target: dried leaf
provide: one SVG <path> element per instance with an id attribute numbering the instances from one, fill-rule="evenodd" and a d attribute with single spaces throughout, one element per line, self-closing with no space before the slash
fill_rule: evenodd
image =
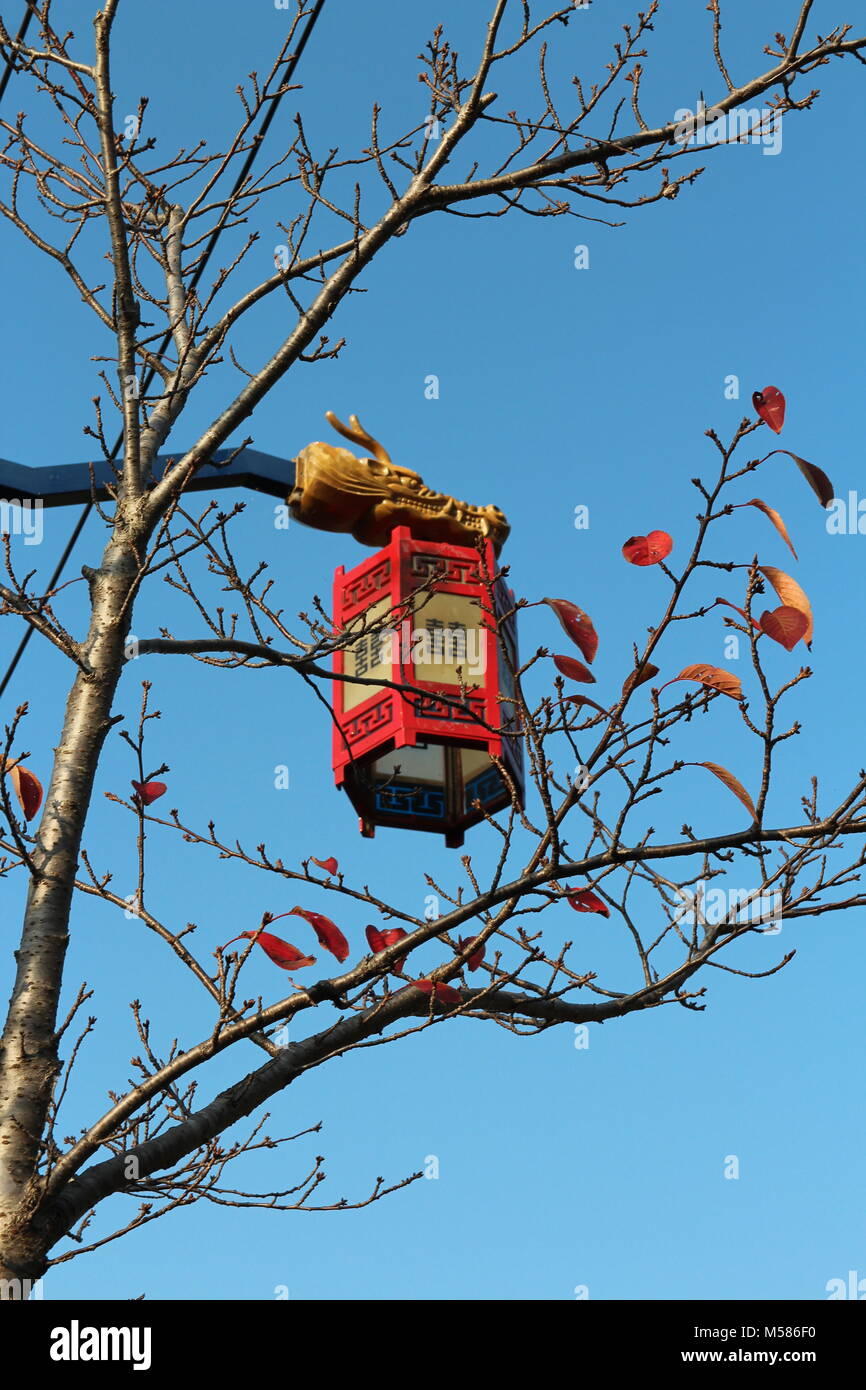
<path id="1" fill-rule="evenodd" d="M 610 916 L 609 906 L 590 889 L 586 888 L 579 890 L 571 890 L 566 895 L 570 906 L 579 912 L 598 913 L 606 917 Z"/>
<path id="2" fill-rule="evenodd" d="M 565 632 L 575 643 L 587 662 L 592 663 L 598 650 L 599 640 L 591 619 L 586 613 L 569 600 L 545 598 L 541 601 L 550 606 L 556 614 Z"/>
<path id="3" fill-rule="evenodd" d="M 810 647 L 813 637 L 813 618 L 811 606 L 807 596 L 797 581 L 780 569 L 770 566 L 760 566 L 760 571 L 769 581 L 776 592 L 783 605 L 797 609 L 806 615 L 808 621 L 806 630 L 803 635 L 806 645 Z"/>
<path id="4" fill-rule="evenodd" d="M 791 540 L 784 521 L 779 512 L 760 499 L 755 498 L 744 504 L 755 507 L 762 511 L 772 523 L 782 537 L 796 559 L 798 559 L 797 553 Z"/>
<path id="5" fill-rule="evenodd" d="M 771 611 L 764 612 L 761 617 L 761 629 L 773 640 L 779 642 L 789 653 L 800 639 L 804 637 L 810 620 L 800 609 L 788 606 L 783 606 Z"/>
<path id="6" fill-rule="evenodd" d="M 742 690 L 739 678 L 728 671 L 713 666 L 701 664 L 694 664 L 686 667 L 667 684 L 680 680 L 694 680 L 705 686 L 716 690 L 737 700 L 742 699 Z"/>
<path id="7" fill-rule="evenodd" d="M 622 696 L 624 697 L 630 694 L 636 687 L 653 678 L 659 673 L 659 668 L 649 662 L 645 662 L 642 666 L 631 673 L 624 682 L 622 688 Z"/>
<path id="8" fill-rule="evenodd" d="M 775 449 L 765 457 L 769 458 L 779 453 L 784 454 L 792 459 L 823 506 L 827 507 L 834 498 L 835 494 L 832 482 L 824 471 L 815 465 L 786 449 Z"/>
<path id="9" fill-rule="evenodd" d="M 785 413 L 785 396 L 774 386 L 768 386 L 762 391 L 753 392 L 752 400 L 755 409 L 760 418 L 776 433 L 780 433 L 783 425 Z"/>
<path id="10" fill-rule="evenodd" d="M 711 771 L 740 801 L 746 808 L 752 816 L 753 820 L 757 818 L 755 806 L 749 794 L 737 778 L 722 766 L 712 762 L 705 761 L 698 763 L 684 765 L 691 766 L 701 766 Z"/>
<path id="11" fill-rule="evenodd" d="M 825 508 L 832 501 L 835 494 L 833 485 L 827 474 L 823 470 L 789 451 L 781 451 L 789 454 Z"/>
<path id="12" fill-rule="evenodd" d="M 823 470 L 800 457 L 788 450 L 777 450 L 773 452 L 785 453 L 794 461 L 823 506 L 827 507 L 833 499 L 835 494 L 832 482 Z"/>
<path id="13" fill-rule="evenodd" d="M 673 541 L 670 535 L 664 531 L 654 530 L 644 536 L 633 536 L 626 541 L 622 548 L 623 556 L 629 563 L 640 566 L 648 566 L 661 562 L 673 549 Z"/>
<path id="14" fill-rule="evenodd" d="M 565 676 L 577 681 L 595 683 L 595 677 L 584 664 L 573 658 L 563 655 L 554 655 L 553 660 L 558 670 Z"/>

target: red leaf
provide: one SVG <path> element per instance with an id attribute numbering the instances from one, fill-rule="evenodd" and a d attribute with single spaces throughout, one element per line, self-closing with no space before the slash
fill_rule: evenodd
<path id="1" fill-rule="evenodd" d="M 338 871 L 338 861 L 333 857 L 324 860 L 320 860 L 311 856 L 311 862 L 324 870 L 330 875 L 336 875 Z"/>
<path id="2" fill-rule="evenodd" d="M 761 419 L 776 433 L 780 433 L 783 425 L 785 413 L 785 396 L 774 386 L 768 386 L 762 391 L 757 391 L 753 393 L 752 399 L 755 410 Z"/>
<path id="3" fill-rule="evenodd" d="M 633 536 L 626 541 L 622 548 L 623 556 L 629 563 L 640 566 L 647 566 L 658 563 L 669 555 L 673 547 L 673 541 L 670 534 L 656 529 L 645 536 Z"/>
<path id="4" fill-rule="evenodd" d="M 570 905 L 577 911 L 584 912 L 598 913 L 606 917 L 610 916 L 609 906 L 590 889 L 571 890 L 566 895 Z"/>
<path id="5" fill-rule="evenodd" d="M 5 770 L 9 776 L 15 793 L 23 812 L 26 821 L 30 821 L 37 813 L 42 802 L 43 794 L 43 788 L 38 778 L 28 769 L 16 763 L 11 764 L 7 762 L 5 766 Z M 0 767 L 3 767 L 3 762 L 0 758 Z"/>
<path id="6" fill-rule="evenodd" d="M 422 978 L 411 981 L 410 984 L 428 995 L 433 995 L 438 1002 L 455 1005 L 463 1004 L 462 997 L 458 991 L 443 982 L 434 982 L 428 978 Z"/>
<path id="7" fill-rule="evenodd" d="M 290 912 L 280 915 L 298 915 L 305 919 L 313 928 L 316 934 L 320 945 L 334 955 L 339 962 L 345 961 L 349 954 L 349 945 L 341 930 L 329 919 L 322 914 L 302 909 L 296 906 Z"/>
<path id="8" fill-rule="evenodd" d="M 366 937 L 372 952 L 376 954 L 395 944 L 407 936 L 407 932 L 401 928 L 388 928 L 380 930 L 370 924 L 366 929 Z M 391 966 L 394 973 L 401 973 L 406 960 L 405 956 L 396 959 Z"/>
<path id="9" fill-rule="evenodd" d="M 272 934 L 260 930 L 243 932 L 220 949 L 225 950 L 230 943 L 242 939 L 254 939 L 262 948 L 273 963 L 286 970 L 299 968 L 315 964 L 315 958 L 306 956 L 295 946 Z"/>
<path id="10" fill-rule="evenodd" d="M 480 947 L 474 951 L 469 955 L 466 963 L 469 969 L 473 971 L 479 968 L 484 959 L 485 953 L 485 946 L 483 942 Z M 471 937 L 467 938 L 459 938 L 459 948 L 461 952 L 465 949 L 472 946 L 477 941 L 478 937 Z"/>
<path id="11" fill-rule="evenodd" d="M 584 664 L 571 657 L 560 655 L 554 655 L 553 660 L 558 670 L 564 675 L 574 680 L 590 683 L 595 683 L 595 677 Z"/>
<path id="12" fill-rule="evenodd" d="M 587 662 L 592 664 L 598 649 L 599 639 L 592 622 L 588 615 L 573 603 L 564 599 L 543 598 L 542 602 L 550 606 L 556 614 L 564 630 L 575 643 Z"/>
<path id="13" fill-rule="evenodd" d="M 135 793 L 134 799 L 139 801 L 142 805 L 147 806 L 167 792 L 166 784 L 156 781 L 141 783 L 132 780 L 131 784 Z"/>
<path id="14" fill-rule="evenodd" d="M 768 637 L 784 646 L 789 653 L 800 639 L 805 637 L 809 627 L 809 617 L 799 609 L 785 605 L 771 611 L 766 611 L 761 616 L 761 628 Z"/>
<path id="15" fill-rule="evenodd" d="M 732 603 L 728 600 L 720 597 L 716 597 L 715 604 L 722 604 L 731 607 L 745 619 L 748 617 L 745 610 Z M 750 620 L 754 628 L 760 631 L 760 625 L 753 616 Z"/>

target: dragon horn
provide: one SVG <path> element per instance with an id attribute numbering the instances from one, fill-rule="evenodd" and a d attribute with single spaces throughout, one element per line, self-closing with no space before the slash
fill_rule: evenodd
<path id="1" fill-rule="evenodd" d="M 325 417 L 334 429 L 344 437 L 351 441 L 369 448 L 373 457 L 384 464 L 391 464 L 392 460 L 383 445 L 369 434 L 361 425 L 356 415 L 349 415 L 349 425 L 344 424 L 332 411 L 326 411 Z"/>

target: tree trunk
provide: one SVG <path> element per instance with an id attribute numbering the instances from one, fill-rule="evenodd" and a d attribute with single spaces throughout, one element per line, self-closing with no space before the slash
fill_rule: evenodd
<path id="1" fill-rule="evenodd" d="M 91 591 L 91 622 L 81 653 L 85 669 L 78 672 L 67 701 L 64 723 L 32 856 L 35 869 L 29 887 L 10 1006 L 0 1046 L 0 1278 L 38 1278 L 43 1272 L 46 1251 L 29 1223 L 40 1192 L 37 1169 L 48 1106 L 60 1068 L 57 1033 L 57 1015 L 68 936 L 68 924 L 81 840 L 100 754 L 111 723 L 111 708 L 124 663 L 124 647 L 131 620 L 131 595 L 139 569 L 136 555 L 146 538 L 140 531 L 129 534 L 120 515 L 98 571 L 86 571 Z"/>

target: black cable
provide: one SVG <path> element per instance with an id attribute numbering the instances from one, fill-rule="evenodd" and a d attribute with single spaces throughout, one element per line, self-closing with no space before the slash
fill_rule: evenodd
<path id="1" fill-rule="evenodd" d="M 15 60 L 15 54 L 14 49 L 7 60 L 3 75 L 0 79 L 0 100 L 3 97 L 13 69 Z M 15 39 L 17 45 L 22 42 L 25 36 L 34 11 L 28 6 Z"/>
<path id="2" fill-rule="evenodd" d="M 291 80 L 326 0 L 317 0 L 287 67 L 283 86 L 271 103 L 240 171 L 229 199 L 229 206 L 245 182 L 282 98 Z M 47 586 L 46 594 L 53 591 L 93 508 L 92 500 L 85 505 Z M 202 276 L 225 225 L 218 225 L 214 230 L 188 287 L 194 291 Z M 29 625 L 0 683 L 0 697 L 4 693 L 35 629 Z M 155 374 L 155 369 L 150 367 L 143 378 L 142 395 L 146 394 Z M 168 329 L 159 350 L 159 357 L 163 355 L 172 340 L 172 332 Z M 114 461 L 123 443 L 122 431 L 108 457 Z M 19 42 L 26 31 L 32 13 L 29 9 L 17 37 Z M 11 70 L 11 59 L 0 87 L 1 98 Z"/>

